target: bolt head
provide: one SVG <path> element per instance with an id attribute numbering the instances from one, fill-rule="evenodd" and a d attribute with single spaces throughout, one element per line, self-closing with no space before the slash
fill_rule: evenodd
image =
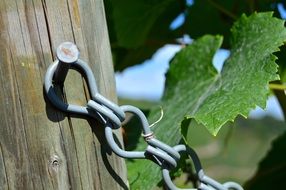
<path id="1" fill-rule="evenodd" d="M 74 43 L 70 42 L 65 42 L 61 44 L 60 44 L 57 49 L 56 54 L 59 61 L 67 63 L 72 63 L 76 62 L 79 58 L 79 51 L 77 47 Z"/>

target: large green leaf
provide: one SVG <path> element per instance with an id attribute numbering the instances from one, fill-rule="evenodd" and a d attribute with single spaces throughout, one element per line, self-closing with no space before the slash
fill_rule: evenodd
<path id="1" fill-rule="evenodd" d="M 272 145 L 272 149 L 268 152 L 267 156 L 263 159 L 259 165 L 258 171 L 256 173 L 252 179 L 246 183 L 245 188 L 247 190 L 259 190 L 280 189 L 285 189 L 286 183 L 285 179 L 286 173 L 286 162 L 285 158 L 283 154 L 286 150 L 286 133 L 283 134 L 283 135 L 276 139 L 275 140 Z"/>
<path id="2" fill-rule="evenodd" d="M 272 17 L 272 13 L 255 13 L 249 17 L 243 15 L 233 26 L 231 32 L 231 54 L 224 66 L 221 73 L 217 73 L 214 69 L 210 61 L 203 60 L 197 61 L 188 58 L 194 56 L 198 57 L 197 49 L 191 47 L 187 48 L 178 54 L 172 62 L 168 81 L 178 89 L 184 89 L 180 92 L 172 90 L 168 93 L 173 93 L 174 100 L 182 96 L 184 107 L 188 117 L 195 118 L 198 123 L 202 123 L 212 134 L 216 135 L 219 130 L 226 122 L 234 120 L 237 115 L 241 115 L 247 117 L 249 111 L 257 106 L 264 108 L 268 93 L 268 83 L 279 78 L 277 74 L 277 66 L 275 62 L 276 57 L 272 53 L 279 50 L 278 47 L 281 46 L 286 39 L 286 32 L 283 21 Z M 189 93 L 184 92 L 188 86 L 196 86 L 195 89 L 191 88 Z M 183 101 L 189 97 L 193 101 Z"/>
<path id="3" fill-rule="evenodd" d="M 198 122 L 203 124 L 212 134 L 216 135 L 222 125 L 228 121 L 232 121 L 239 114 L 246 117 L 249 111 L 257 105 L 264 108 L 268 92 L 268 85 L 269 81 L 278 79 L 275 57 L 272 53 L 279 50 L 278 47 L 281 46 L 286 39 L 286 32 L 283 21 L 272 17 L 272 13 L 256 13 L 248 17 L 244 15 L 236 22 L 232 29 L 232 45 L 230 58 L 226 62 L 221 73 L 218 73 L 212 65 L 212 60 L 215 53 L 222 43 L 222 37 L 207 35 L 197 40 L 177 54 L 170 65 L 170 69 L 167 75 L 166 90 L 162 102 L 164 113 L 164 117 L 160 123 L 154 128 L 154 132 L 159 139 L 168 144 L 173 145 L 177 143 L 181 139 L 180 132 L 180 123 L 186 118 L 195 118 Z M 160 179 L 158 173 L 160 169 L 153 164 L 147 161 L 137 161 L 128 164 L 129 174 L 129 178 L 132 189 L 152 189 Z M 154 121 L 159 118 L 160 110 L 151 110 L 149 121 Z M 138 145 L 138 149 L 143 149 L 147 146 L 143 143 Z"/>

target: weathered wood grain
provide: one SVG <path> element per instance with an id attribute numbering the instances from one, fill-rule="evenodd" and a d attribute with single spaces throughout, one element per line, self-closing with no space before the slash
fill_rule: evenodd
<path id="1" fill-rule="evenodd" d="M 67 115 L 57 111 L 44 99 L 43 88 L 43 80 L 46 69 L 55 58 L 55 48 L 64 41 L 71 41 L 77 44 L 81 53 L 81 58 L 89 63 L 95 74 L 100 93 L 115 101 L 116 99 L 112 61 L 105 18 L 104 8 L 102 0 L 0 0 L 0 7 L 0 189 L 102 189 L 106 190 L 127 189 L 126 171 L 124 161 L 111 153 L 104 141 L 103 128 L 93 120 L 80 118 L 71 118 Z M 67 101 L 72 103 L 84 105 L 89 97 L 85 84 L 81 76 L 75 72 L 69 72 L 64 90 Z M 118 139 L 122 142 L 121 136 L 117 133 Z"/>

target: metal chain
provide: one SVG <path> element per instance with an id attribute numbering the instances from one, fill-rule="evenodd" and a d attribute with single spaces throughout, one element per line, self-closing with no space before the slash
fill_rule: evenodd
<path id="1" fill-rule="evenodd" d="M 162 171 L 163 180 L 168 188 L 172 190 L 180 190 L 180 188 L 176 187 L 172 181 L 170 175 L 170 171 L 176 167 L 182 153 L 186 153 L 192 160 L 198 177 L 199 185 L 198 189 L 203 190 L 243 190 L 243 188 L 238 184 L 234 182 L 227 182 L 222 184 L 204 174 L 199 158 L 195 151 L 191 148 L 183 144 L 172 147 L 155 138 L 150 128 L 147 118 L 140 109 L 130 105 L 119 106 L 104 97 L 98 93 L 96 82 L 92 71 L 86 63 L 79 59 L 79 52 L 75 44 L 68 42 L 63 42 L 57 49 L 57 60 L 51 65 L 49 67 L 45 75 L 44 88 L 48 98 L 53 105 L 58 109 L 64 112 L 72 114 L 89 116 L 98 120 L 105 126 L 105 137 L 109 146 L 115 154 L 123 158 L 138 159 L 148 159 L 154 162 L 160 166 Z M 86 106 L 75 105 L 63 102 L 61 98 L 56 93 L 55 87 L 58 85 L 63 85 L 64 82 L 69 69 L 74 69 L 81 73 L 87 81 L 91 98 L 88 102 Z M 145 151 L 127 151 L 119 147 L 114 138 L 113 131 L 119 129 L 122 123 L 125 119 L 125 113 L 130 112 L 140 120 L 144 139 L 147 144 Z"/>

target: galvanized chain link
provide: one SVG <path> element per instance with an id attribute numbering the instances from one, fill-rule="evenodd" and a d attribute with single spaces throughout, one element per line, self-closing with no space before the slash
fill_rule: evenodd
<path id="1" fill-rule="evenodd" d="M 79 52 L 76 46 L 70 42 L 64 42 L 57 49 L 57 59 L 48 69 L 45 76 L 44 88 L 48 98 L 53 105 L 58 109 L 66 113 L 84 115 L 89 116 L 98 120 L 105 126 L 105 137 L 109 146 L 115 154 L 123 158 L 138 159 L 148 159 L 156 163 L 161 167 L 162 171 L 163 180 L 168 188 L 172 190 L 180 190 L 180 188 L 176 187 L 172 181 L 170 175 L 170 171 L 176 167 L 181 153 L 185 153 L 192 159 L 199 182 L 200 183 L 198 189 L 203 190 L 243 190 L 243 188 L 238 184 L 234 182 L 227 182 L 222 184 L 204 174 L 200 161 L 195 151 L 191 148 L 183 144 L 172 147 L 156 139 L 151 130 L 147 119 L 141 110 L 133 106 L 129 105 L 119 106 L 104 97 L 98 93 L 96 82 L 92 71 L 86 63 L 79 59 Z M 88 102 L 86 106 L 75 105 L 63 102 L 61 98 L 56 93 L 55 87 L 58 85 L 63 85 L 64 82 L 69 69 L 74 69 L 81 73 L 87 81 L 91 98 Z M 125 113 L 130 112 L 139 119 L 141 123 L 141 128 L 145 141 L 147 144 L 145 151 L 127 151 L 119 147 L 114 138 L 113 130 L 118 130 L 122 125 L 122 123 L 125 119 Z"/>

